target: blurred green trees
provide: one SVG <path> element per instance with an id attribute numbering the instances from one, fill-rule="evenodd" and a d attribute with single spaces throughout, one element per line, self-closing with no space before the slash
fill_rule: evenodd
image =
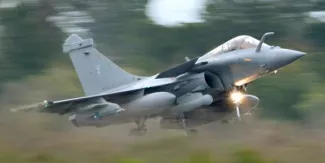
<path id="1" fill-rule="evenodd" d="M 27 5 L 23 4 L 13 9 L 1 9 L 0 13 L 1 19 L 1 24 L 5 27 L 1 39 L 2 46 L 1 53 L 1 59 L 0 63 L 2 71 L 0 74 L 0 83 L 9 82 L 13 80 L 22 79 L 29 75 L 39 73 L 46 68 L 48 64 L 59 57 L 61 53 L 62 33 L 52 24 L 46 22 L 46 17 L 50 15 L 53 11 L 53 8 L 45 1 L 37 5 Z"/>
<path id="2" fill-rule="evenodd" d="M 0 10 L 1 24 L 4 28 L 1 39 L 0 68 L 1 66 L 0 84 L 23 79 L 29 75 L 42 72 L 49 64 L 54 62 L 69 65 L 68 57 L 61 52 L 61 45 L 66 36 L 53 23 L 46 21 L 46 17 L 60 12 L 52 7 L 59 4 L 68 4 L 74 6 L 76 10 L 83 10 L 89 12 L 91 16 L 95 18 L 96 22 L 85 26 L 90 29 L 88 36 L 94 38 L 99 50 L 110 57 L 123 58 L 115 61 L 124 68 L 140 69 L 139 73 L 150 75 L 156 73 L 176 64 L 184 62 L 184 56 L 194 57 L 202 55 L 216 46 L 238 35 L 245 34 L 250 35 L 259 39 L 265 32 L 274 31 L 275 35 L 267 39 L 267 43 L 304 51 L 308 53 L 305 58 L 279 71 L 277 75 L 272 75 L 256 81 L 249 86 L 249 92 L 260 97 L 261 101 L 262 114 L 267 117 L 301 120 L 305 118 L 310 109 L 303 104 L 313 104 L 313 94 L 323 94 L 324 87 L 320 83 L 324 82 L 325 58 L 323 54 L 325 39 L 324 34 L 325 24 L 308 16 L 308 12 L 316 10 L 324 10 L 325 1 L 288 0 L 275 2 L 269 1 L 231 1 L 213 1 L 207 6 L 206 11 L 203 15 L 205 22 L 201 23 L 184 24 L 183 26 L 167 27 L 156 25 L 145 15 L 146 0 L 123 1 L 109 0 L 75 1 L 71 0 L 62 0 L 55 2 L 44 0 L 37 5 L 21 5 L 15 8 Z M 315 85 L 322 89 L 314 89 Z M 317 104 L 317 107 L 322 107 L 322 104 Z"/>

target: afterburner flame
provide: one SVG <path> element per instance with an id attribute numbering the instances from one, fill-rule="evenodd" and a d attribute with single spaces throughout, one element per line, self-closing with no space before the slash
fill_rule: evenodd
<path id="1" fill-rule="evenodd" d="M 234 104 L 235 103 L 240 103 L 242 100 L 244 96 L 241 92 L 237 91 L 235 91 L 231 93 L 230 96 L 230 97 Z"/>

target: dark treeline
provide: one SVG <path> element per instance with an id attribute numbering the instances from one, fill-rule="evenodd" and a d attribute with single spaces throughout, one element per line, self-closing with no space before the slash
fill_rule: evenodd
<path id="1" fill-rule="evenodd" d="M 1 46 L 0 57 L 0 84 L 23 79 L 29 75 L 41 73 L 45 69 L 53 62 L 60 62 L 70 65 L 68 56 L 62 54 L 61 45 L 67 35 L 51 22 L 46 20 L 60 11 L 54 6 L 68 4 L 74 7 L 70 10 L 78 10 L 87 11 L 96 21 L 91 24 L 83 25 L 91 30 L 85 35 L 94 38 L 100 51 L 109 56 L 125 58 L 116 62 L 122 66 L 129 67 L 142 70 L 142 74 L 150 75 L 156 73 L 176 64 L 184 62 L 184 56 L 196 57 L 205 53 L 220 44 L 238 35 L 247 34 L 259 39 L 266 32 L 272 31 L 276 34 L 266 40 L 268 44 L 295 49 L 307 52 L 308 56 L 280 71 L 276 75 L 272 75 L 256 81 L 248 87 L 250 93 L 259 96 L 261 101 L 262 115 L 267 117 L 297 120 L 307 120 L 313 115 L 321 115 L 323 110 L 325 86 L 321 83 L 325 82 L 325 58 L 323 53 L 325 40 L 325 23 L 309 16 L 308 12 L 325 10 L 325 1 L 287 0 L 273 2 L 252 0 L 238 1 L 231 0 L 225 1 L 214 1 L 206 6 L 206 11 L 202 15 L 205 21 L 201 23 L 193 23 L 175 27 L 166 27 L 154 24 L 146 15 L 146 0 L 119 1 L 113 0 L 64 0 L 56 1 L 42 0 L 37 5 L 23 4 L 15 8 L 1 9 L 0 14 L 0 19 L 3 30 L 0 41 Z"/>

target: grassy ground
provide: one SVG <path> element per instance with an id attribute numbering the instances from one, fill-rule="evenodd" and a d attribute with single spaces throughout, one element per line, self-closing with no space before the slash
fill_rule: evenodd
<path id="1" fill-rule="evenodd" d="M 56 163 L 74 163 L 104 162 L 111 163 L 175 163 L 217 163 L 221 162 L 226 163 L 262 163 L 285 162 L 291 163 L 320 162 L 325 162 L 325 148 L 324 137 L 322 131 L 311 130 L 304 129 L 291 125 L 279 124 L 255 120 L 250 120 L 245 124 L 230 125 L 212 124 L 199 128 L 201 134 L 196 137 L 184 137 L 182 131 L 167 131 L 158 129 L 158 120 L 152 120 L 148 122 L 149 126 L 149 133 L 143 137 L 131 137 L 127 136 L 129 129 L 133 127 L 133 124 L 118 126 L 113 126 L 99 129 L 93 128 L 73 128 L 67 123 L 67 128 L 55 130 L 45 128 L 49 123 L 45 121 L 44 125 L 35 126 L 35 115 L 25 116 L 25 121 L 12 121 L 15 123 L 2 123 L 0 141 L 0 163 L 16 163 L 20 162 L 31 163 L 37 162 Z M 20 119 L 15 116 L 14 120 Z M 28 121 L 26 118 L 34 119 Z"/>

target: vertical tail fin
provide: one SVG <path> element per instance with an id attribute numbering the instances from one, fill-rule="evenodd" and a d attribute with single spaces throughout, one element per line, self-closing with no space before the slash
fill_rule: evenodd
<path id="1" fill-rule="evenodd" d="M 135 76 L 126 72 L 110 60 L 103 55 L 98 51 L 94 47 L 93 39 L 81 39 L 77 34 L 73 34 L 68 37 L 64 43 L 63 48 L 63 52 L 68 53 L 78 76 L 80 82 L 86 95 L 92 95 L 100 93 L 125 84 L 128 84 L 141 79 L 142 77 Z"/>

